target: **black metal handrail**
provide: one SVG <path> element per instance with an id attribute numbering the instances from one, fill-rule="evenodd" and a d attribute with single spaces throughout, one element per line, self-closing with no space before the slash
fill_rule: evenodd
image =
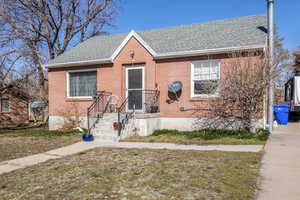
<path id="1" fill-rule="evenodd" d="M 128 100 L 129 98 L 127 97 L 122 103 L 120 107 L 117 108 L 118 116 L 118 134 L 120 137 L 122 129 L 124 129 L 125 126 L 132 117 L 135 111 L 135 106 L 133 106 L 133 110 L 130 111 L 132 112 L 126 112 Z M 124 115 L 123 117 L 121 116 Z"/>
<path id="2" fill-rule="evenodd" d="M 133 103 L 132 108 L 134 109 L 128 110 L 127 111 L 129 101 L 129 97 L 128 97 L 122 102 L 121 106 L 117 108 L 118 116 L 118 133 L 120 137 L 121 133 L 121 132 L 125 127 L 128 122 L 133 116 L 136 110 L 136 107 L 138 100 L 135 96 L 131 96 L 130 99 L 130 103 Z M 143 112 L 148 113 L 158 113 L 159 111 L 160 92 L 157 90 L 142 90 L 143 104 Z"/>
<path id="3" fill-rule="evenodd" d="M 149 90 L 143 90 L 144 100 L 144 112 L 149 113 L 158 113 L 159 111 L 160 95 L 160 91 L 158 90 L 151 90 L 147 89 Z"/>
<path id="4" fill-rule="evenodd" d="M 91 129 L 98 123 L 99 119 L 103 117 L 104 113 L 107 111 L 109 103 L 109 100 L 112 93 L 104 91 L 97 91 L 96 95 L 93 98 L 93 102 L 89 108 L 88 106 L 87 113 L 87 120 L 88 130 L 88 134 L 90 134 Z"/>

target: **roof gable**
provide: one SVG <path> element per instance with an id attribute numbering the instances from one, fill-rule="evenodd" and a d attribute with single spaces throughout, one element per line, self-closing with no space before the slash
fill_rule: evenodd
<path id="1" fill-rule="evenodd" d="M 146 50 L 153 56 L 156 56 L 157 55 L 153 49 L 137 34 L 133 29 L 126 37 L 123 41 L 114 52 L 110 58 L 113 61 L 120 52 L 125 46 L 132 37 L 134 37 L 137 41 L 141 43 Z"/>

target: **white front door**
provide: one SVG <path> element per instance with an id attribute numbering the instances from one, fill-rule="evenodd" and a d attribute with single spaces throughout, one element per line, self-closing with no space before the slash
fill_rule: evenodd
<path id="1" fill-rule="evenodd" d="M 127 111 L 132 111 L 133 109 L 137 111 L 143 111 L 144 109 L 144 97 L 143 93 L 144 87 L 144 67 L 129 67 L 127 68 L 126 69 L 126 97 L 128 98 L 127 105 Z"/>

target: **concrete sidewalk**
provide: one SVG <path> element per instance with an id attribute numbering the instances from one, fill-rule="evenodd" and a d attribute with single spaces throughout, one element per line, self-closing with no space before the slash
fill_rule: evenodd
<path id="1" fill-rule="evenodd" d="M 265 154 L 263 158 L 261 172 L 261 187 L 258 196 L 258 200 L 295 200 L 300 199 L 300 123 L 291 123 L 287 126 L 282 126 L 275 129 L 265 147 Z"/>
<path id="2" fill-rule="evenodd" d="M 207 151 L 214 150 L 223 151 L 246 152 L 258 152 L 262 150 L 263 146 L 261 145 L 202 145 L 204 146 L 196 145 L 183 145 L 167 143 L 150 143 L 128 142 L 112 142 L 94 141 L 92 142 L 80 142 L 64 147 L 53 150 L 47 152 L 25 157 L 12 160 L 6 161 L 0 163 L 0 174 L 10 172 L 22 168 L 34 165 L 52 159 L 56 159 L 65 156 L 74 154 L 91 149 L 98 147 L 126 148 L 158 149 L 183 150 L 196 150 Z"/>
<path id="3" fill-rule="evenodd" d="M 15 170 L 17 169 L 24 168 L 30 166 L 47 161 L 47 160 L 60 158 L 64 156 L 75 154 L 84 151 L 97 147 L 100 145 L 98 142 L 79 142 L 68 146 L 56 149 L 43 153 L 33 155 L 15 159 L 1 162 L 0 165 L 0 175 L 4 173 L 10 172 Z"/>

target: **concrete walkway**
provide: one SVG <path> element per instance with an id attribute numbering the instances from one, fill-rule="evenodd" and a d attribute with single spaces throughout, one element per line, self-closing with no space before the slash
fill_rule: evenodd
<path id="1" fill-rule="evenodd" d="M 95 141 L 91 142 L 80 142 L 64 147 L 53 150 L 47 152 L 25 157 L 12 160 L 6 161 L 0 163 L 0 174 L 1 174 L 13 171 L 17 169 L 24 168 L 30 166 L 47 161 L 47 160 L 60 158 L 64 156 L 70 155 L 98 147 L 128 148 L 154 149 L 159 149 L 182 150 L 199 150 L 206 151 L 215 150 L 222 151 L 245 152 L 258 152 L 262 150 L 263 146 L 261 145 L 202 145 L 204 146 L 196 145 L 182 145 L 167 143 L 149 143 L 127 142 L 108 142 Z"/>
<path id="2" fill-rule="evenodd" d="M 265 148 L 265 154 L 263 158 L 261 172 L 261 189 L 258 195 L 258 200 L 296 200 L 300 199 L 300 123 L 291 123 L 287 126 L 282 126 L 275 129 L 268 142 Z"/>

